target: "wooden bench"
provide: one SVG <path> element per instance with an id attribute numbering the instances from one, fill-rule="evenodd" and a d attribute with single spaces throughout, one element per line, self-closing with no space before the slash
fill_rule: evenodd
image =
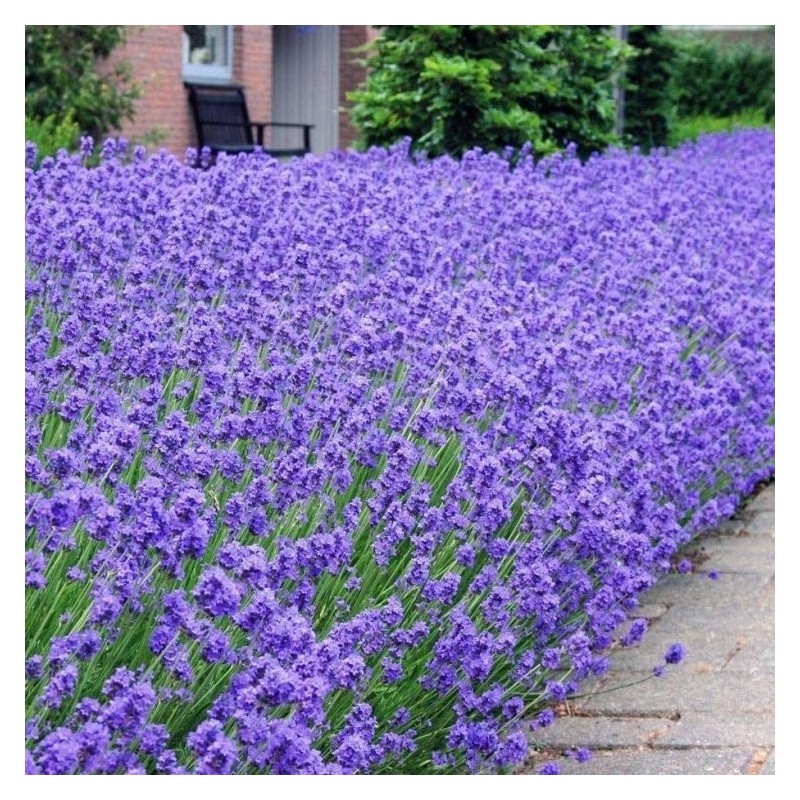
<path id="1" fill-rule="evenodd" d="M 219 152 L 234 154 L 253 151 L 259 148 L 276 157 L 285 156 L 301 156 L 310 152 L 310 133 L 312 125 L 296 123 L 251 122 L 242 88 L 235 86 L 214 86 L 187 84 L 189 91 L 189 99 L 195 122 L 199 148 L 208 147 L 215 154 Z M 295 129 L 302 132 L 302 146 L 292 147 L 273 147 L 264 145 L 264 128 Z"/>

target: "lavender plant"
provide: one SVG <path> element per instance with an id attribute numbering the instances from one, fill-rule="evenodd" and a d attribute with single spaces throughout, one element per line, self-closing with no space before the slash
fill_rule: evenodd
<path id="1" fill-rule="evenodd" d="M 109 139 L 94 170 L 66 152 L 26 173 L 26 771 L 34 773 L 414 773 L 506 770 L 527 756 L 529 736 L 588 675 L 605 672 L 614 632 L 686 541 L 725 515 L 774 469 L 774 138 L 770 130 L 705 137 L 670 153 L 611 152 L 582 164 L 571 151 L 542 161 L 471 151 L 461 159 L 415 160 L 407 145 L 279 163 L 262 154 L 225 158 L 206 171 L 162 153 L 151 157 Z M 645 628 L 634 622 L 622 644 L 638 642 Z"/>

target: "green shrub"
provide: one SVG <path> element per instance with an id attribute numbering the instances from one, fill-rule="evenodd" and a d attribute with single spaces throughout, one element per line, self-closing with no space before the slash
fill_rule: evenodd
<path id="1" fill-rule="evenodd" d="M 629 26 L 627 42 L 635 51 L 625 70 L 624 142 L 629 145 L 637 145 L 645 151 L 667 144 L 675 121 L 674 77 L 677 68 L 678 48 L 674 41 L 663 33 L 661 26 Z"/>
<path id="2" fill-rule="evenodd" d="M 717 117 L 731 117 L 747 110 L 760 110 L 766 119 L 774 118 L 775 72 L 774 53 L 743 45 L 727 49 L 720 49 L 703 42 L 692 42 L 681 46 L 681 53 L 676 65 L 675 84 L 677 113 L 681 117 L 692 117 L 702 115 Z"/>
<path id="3" fill-rule="evenodd" d="M 25 136 L 26 142 L 32 142 L 37 145 L 38 161 L 47 156 L 52 156 L 62 149 L 73 150 L 77 147 L 80 133 L 78 126 L 69 114 L 66 118 L 59 120 L 53 114 L 42 120 L 32 119 L 26 115 L 25 122 Z"/>
<path id="4" fill-rule="evenodd" d="M 519 147 L 529 141 L 537 155 L 553 152 L 571 141 L 583 156 L 616 142 L 613 77 L 628 50 L 612 36 L 610 29 L 593 26 L 386 26 L 375 44 L 376 52 L 366 61 L 370 70 L 365 88 L 349 95 L 355 104 L 350 117 L 360 130 L 360 146 L 387 146 L 404 137 L 411 137 L 413 148 L 434 156 L 446 153 L 457 156 L 474 147 L 496 152 L 507 146 Z"/>
<path id="5" fill-rule="evenodd" d="M 132 83 L 129 66 L 122 63 L 109 70 L 102 69 L 102 63 L 124 40 L 124 26 L 25 26 L 25 116 L 37 121 L 72 119 L 82 133 L 88 133 L 97 139 L 119 126 L 124 118 L 133 119 L 133 101 L 140 95 L 138 88 Z"/>

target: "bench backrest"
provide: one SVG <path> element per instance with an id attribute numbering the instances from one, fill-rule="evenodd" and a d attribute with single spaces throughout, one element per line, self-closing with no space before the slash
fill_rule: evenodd
<path id="1" fill-rule="evenodd" d="M 213 150 L 241 146 L 253 146 L 254 142 L 252 129 L 243 90 L 237 87 L 223 87 L 189 86 L 189 97 L 195 120 L 198 137 L 199 148 L 207 146 Z"/>

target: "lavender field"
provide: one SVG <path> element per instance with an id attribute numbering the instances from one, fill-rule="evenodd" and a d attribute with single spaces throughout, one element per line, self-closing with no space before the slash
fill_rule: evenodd
<path id="1" fill-rule="evenodd" d="M 278 162 L 262 154 L 225 159 L 208 170 L 106 141 L 97 168 L 65 153 L 26 173 L 26 555 L 26 771 L 30 773 L 452 773 L 508 771 L 520 763 L 556 705 L 609 665 L 608 647 L 630 617 L 621 645 L 634 644 L 647 627 L 636 615 L 637 597 L 680 560 L 680 547 L 732 511 L 774 468 L 774 132 L 755 130 L 706 137 L 667 153 L 608 152 L 583 164 L 570 152 L 541 161 L 478 153 L 425 161 L 409 155 L 407 146 Z"/>

